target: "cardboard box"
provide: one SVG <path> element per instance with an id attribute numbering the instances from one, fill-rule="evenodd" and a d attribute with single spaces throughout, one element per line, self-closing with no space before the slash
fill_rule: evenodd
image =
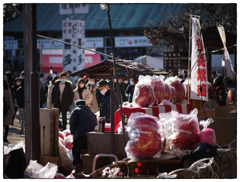
<path id="1" fill-rule="evenodd" d="M 215 117 L 229 117 L 229 112 L 235 110 L 235 107 L 231 106 L 219 106 L 215 107 Z"/>

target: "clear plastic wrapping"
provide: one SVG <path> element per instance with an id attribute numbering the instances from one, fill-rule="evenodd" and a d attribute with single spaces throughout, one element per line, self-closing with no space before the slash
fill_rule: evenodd
<path id="1" fill-rule="evenodd" d="M 128 135 L 130 139 L 127 144 L 125 148 L 126 153 L 128 158 L 133 159 L 152 159 L 155 155 L 160 153 L 162 148 L 163 138 L 161 134 L 161 131 L 158 122 L 159 118 L 149 115 L 142 113 L 138 112 L 136 113 L 132 113 L 129 118 L 127 128 Z"/>
<path id="2" fill-rule="evenodd" d="M 175 111 L 173 111 L 166 113 L 160 113 L 159 116 L 164 129 L 163 129 L 165 137 L 166 137 L 166 149 L 171 150 L 177 149 L 182 150 L 191 150 L 196 146 L 198 145 L 199 141 L 199 137 L 200 133 L 197 115 L 198 111 L 195 109 L 190 112 L 190 114 L 181 114 Z"/>
<path id="3" fill-rule="evenodd" d="M 169 83 L 165 81 L 164 84 L 165 82 L 165 94 L 164 99 L 166 100 L 170 100 L 172 96 L 172 91 Z"/>
<path id="4" fill-rule="evenodd" d="M 38 161 L 30 160 L 30 161 L 26 169 L 25 170 L 24 174 L 24 178 L 30 178 L 34 179 L 45 178 L 54 178 L 55 175 L 58 169 L 58 166 L 54 164 L 48 162 L 45 167 L 40 164 L 36 162 Z"/>
<path id="5" fill-rule="evenodd" d="M 150 83 L 151 83 L 151 79 L 148 77 L 140 75 L 139 77 L 139 81 L 138 82 L 135 86 L 133 97 L 133 102 L 132 100 L 133 105 L 142 107 L 146 107 L 153 106 L 155 101 L 154 95 L 152 87 Z"/>
<path id="6" fill-rule="evenodd" d="M 183 84 L 182 84 L 180 79 L 176 76 L 174 77 L 170 77 L 165 80 L 165 82 L 169 83 L 170 85 L 171 86 L 175 88 L 176 92 L 176 101 L 178 102 L 184 100 L 185 96 L 185 90 Z"/>
<path id="7" fill-rule="evenodd" d="M 154 75 L 152 76 L 147 76 L 147 77 L 150 81 L 151 85 L 153 89 L 154 98 L 155 100 L 153 105 L 156 106 L 161 103 L 164 98 L 165 94 L 165 85 L 163 79 L 163 77 Z"/>
<path id="8" fill-rule="evenodd" d="M 200 143 L 207 143 L 211 145 L 216 146 L 216 138 L 215 131 L 212 129 L 207 127 L 210 125 L 210 124 L 214 122 L 215 121 L 211 118 L 206 119 L 208 120 L 201 120 L 199 123 L 203 128 L 200 133 L 200 140 L 199 138 Z"/>

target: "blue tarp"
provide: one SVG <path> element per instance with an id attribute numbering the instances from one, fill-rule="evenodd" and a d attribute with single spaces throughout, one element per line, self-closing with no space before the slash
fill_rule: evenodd
<path id="1" fill-rule="evenodd" d="M 139 29 L 148 27 L 149 23 L 152 21 L 154 26 L 157 21 L 167 20 L 165 19 L 170 15 L 174 16 L 184 13 L 184 4 L 132 4 L 110 4 L 110 12 L 112 27 L 114 29 Z M 37 4 L 37 31 L 62 31 L 62 20 L 71 19 L 71 15 L 60 15 L 60 9 L 59 4 Z M 100 4 L 89 4 L 89 13 L 83 14 L 78 14 L 74 15 L 74 19 L 78 19 L 85 20 L 85 30 L 109 30 L 107 12 L 108 11 L 100 9 Z M 10 22 L 4 24 L 4 31 L 9 32 L 23 32 L 23 23 L 21 19 L 17 19 Z"/>

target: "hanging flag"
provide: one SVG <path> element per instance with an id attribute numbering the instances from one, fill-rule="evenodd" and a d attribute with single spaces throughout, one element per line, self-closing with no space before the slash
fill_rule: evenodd
<path id="1" fill-rule="evenodd" d="M 220 26 L 217 26 L 222 42 L 223 42 L 224 54 L 225 65 L 227 69 L 227 76 L 230 77 L 233 75 L 234 71 L 231 60 L 229 53 L 226 46 L 226 38 L 225 31 L 223 26 L 219 25 Z"/>
<path id="2" fill-rule="evenodd" d="M 62 23 L 62 33 L 63 41 L 76 45 L 84 47 L 85 37 L 85 22 L 81 20 L 63 20 Z M 85 64 L 84 60 L 85 58 L 84 49 L 79 48 L 68 44 L 64 44 L 63 49 L 63 71 L 70 70 L 72 73 L 81 70 L 85 68 Z M 75 85 L 77 82 L 78 77 L 74 77 L 73 79 L 73 83 L 71 84 Z"/>
<path id="3" fill-rule="evenodd" d="M 208 95 L 207 76 L 207 64 L 205 56 L 205 51 L 201 30 L 200 22 L 198 18 L 191 17 L 192 25 L 192 39 L 191 68 L 191 97 L 192 99 L 208 101 Z M 202 87 L 202 92 L 201 90 Z"/>

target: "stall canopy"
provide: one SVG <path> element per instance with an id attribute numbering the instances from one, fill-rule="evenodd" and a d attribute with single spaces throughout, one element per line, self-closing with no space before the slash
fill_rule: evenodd
<path id="1" fill-rule="evenodd" d="M 168 72 L 162 71 L 157 69 L 153 69 L 141 63 L 137 63 L 131 60 L 116 60 L 116 65 L 118 78 L 130 78 L 135 77 L 138 75 L 168 75 Z M 113 60 L 104 60 L 104 61 L 100 63 L 84 69 L 73 73 L 72 72 L 71 76 L 79 76 L 81 77 L 86 76 L 92 79 L 109 79 L 110 77 L 110 72 L 113 68 Z"/>

